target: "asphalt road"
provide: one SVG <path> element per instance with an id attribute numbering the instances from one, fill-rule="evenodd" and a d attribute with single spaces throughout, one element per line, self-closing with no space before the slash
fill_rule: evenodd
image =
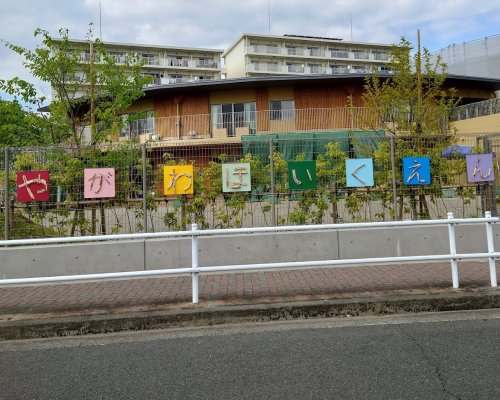
<path id="1" fill-rule="evenodd" d="M 500 310 L 481 311 L 303 321 L 161 331 L 52 339 L 0 342 L 0 399 L 307 399 L 500 399 Z"/>

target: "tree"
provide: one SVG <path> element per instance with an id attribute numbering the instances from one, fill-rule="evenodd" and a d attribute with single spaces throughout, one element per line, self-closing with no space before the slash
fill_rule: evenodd
<path id="1" fill-rule="evenodd" d="M 51 210 L 53 215 L 66 217 L 71 209 L 75 211 L 69 227 L 72 236 L 78 227 L 81 233 L 95 230 L 95 205 L 92 205 L 92 222 L 86 221 L 82 181 L 84 168 L 109 164 L 109 151 L 105 152 L 94 145 L 103 144 L 111 135 L 115 134 L 123 122 L 122 115 L 135 101 L 144 95 L 143 88 L 150 82 L 151 77 L 142 75 L 142 63 L 136 54 L 128 54 L 120 58 L 119 63 L 107 50 L 105 44 L 92 38 L 92 25 L 88 32 L 88 40 L 79 42 L 68 40 L 68 29 L 59 29 L 60 38 L 52 38 L 46 30 L 35 29 L 34 36 L 41 39 L 41 44 L 32 50 L 4 41 L 5 46 L 23 57 L 25 67 L 33 77 L 50 84 L 53 96 L 47 113 L 39 114 L 36 125 L 39 135 L 31 140 L 23 140 L 18 144 L 62 145 L 55 149 L 41 149 L 44 155 L 43 164 L 35 165 L 32 161 L 22 164 L 23 170 L 38 168 L 49 169 L 51 173 L 51 181 L 65 193 L 64 200 Z M 33 84 L 16 77 L 9 80 L 0 80 L 0 89 L 23 102 L 40 108 L 47 99 L 39 94 Z M 32 138 L 23 133 L 34 115 L 26 113 L 23 119 L 16 110 L 17 122 L 6 129 L 10 145 L 14 145 L 16 136 Z M 124 154 L 117 159 L 126 159 L 128 148 L 113 150 Z M 15 154 L 13 160 L 23 159 L 24 154 Z M 130 180 L 130 174 L 124 174 L 123 180 Z"/>
<path id="2" fill-rule="evenodd" d="M 391 74 L 384 76 L 375 74 L 366 79 L 362 97 L 364 106 L 368 112 L 368 116 L 364 122 L 373 130 L 383 128 L 386 132 L 396 135 L 426 135 L 449 134 L 452 130 L 449 123 L 455 108 L 460 100 L 456 95 L 456 89 L 444 87 L 447 76 L 446 67 L 439 56 L 434 63 L 429 52 L 425 47 L 421 53 L 419 49 L 415 55 L 411 54 L 412 46 L 405 38 L 401 38 L 400 44 L 393 46 L 391 61 L 388 67 Z"/>
<path id="3" fill-rule="evenodd" d="M 24 58 L 24 66 L 34 77 L 50 84 L 54 96 L 48 108 L 50 114 L 46 116 L 47 122 L 45 127 L 51 145 L 65 143 L 78 148 L 84 143 L 85 133 L 91 131 L 90 144 L 99 144 L 106 140 L 122 123 L 121 114 L 137 100 L 144 95 L 143 89 L 150 81 L 151 77 L 141 74 L 141 62 L 136 54 L 127 54 L 118 64 L 113 55 L 108 52 L 104 44 L 97 39 L 94 44 L 92 37 L 92 25 L 90 25 L 87 42 L 78 42 L 68 40 L 68 29 L 59 29 L 60 38 L 54 40 L 46 30 L 35 29 L 34 36 L 42 38 L 42 44 L 32 50 L 4 41 L 5 46 Z M 0 80 L 0 89 L 29 103 L 39 107 L 46 101 L 45 97 L 38 95 L 34 85 L 16 77 L 10 80 Z"/>
<path id="4" fill-rule="evenodd" d="M 383 76 L 376 74 L 366 79 L 362 97 L 365 114 L 360 125 L 368 126 L 372 130 L 383 128 L 395 143 L 392 150 L 388 142 L 381 145 L 374 155 L 376 165 L 383 166 L 375 174 L 376 185 L 386 190 L 387 197 L 385 204 L 392 205 L 390 200 L 392 181 L 398 185 L 399 220 L 403 215 L 405 199 L 409 199 L 412 216 L 425 218 L 430 215 L 426 195 L 430 195 L 431 201 L 442 196 L 441 186 L 450 182 L 461 173 L 463 168 L 450 168 L 449 162 L 440 156 L 443 149 L 456 141 L 455 133 L 450 123 L 452 114 L 459 101 L 455 89 L 445 88 L 446 74 L 446 66 L 439 57 L 433 63 L 429 51 L 425 49 L 421 52 L 419 47 L 415 55 L 411 54 L 412 46 L 405 38 L 401 38 L 400 43 L 394 46 L 389 68 L 390 74 Z M 429 186 L 419 187 L 402 186 L 401 160 L 405 156 L 425 156 L 431 157 L 432 182 Z M 392 152 L 394 152 L 395 169 L 393 174 L 391 165 Z"/>
<path id="5" fill-rule="evenodd" d="M 20 147 L 23 146 L 34 146 L 47 140 L 43 126 L 43 120 L 36 113 L 24 111 L 21 105 L 17 100 L 11 101 L 0 99 L 0 146 Z"/>

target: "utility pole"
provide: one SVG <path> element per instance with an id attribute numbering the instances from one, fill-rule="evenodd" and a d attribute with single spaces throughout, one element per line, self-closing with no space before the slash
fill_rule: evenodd
<path id="1" fill-rule="evenodd" d="M 418 105 L 421 109 L 422 103 L 422 79 L 421 72 L 422 74 L 421 67 L 421 48 L 420 35 L 420 31 L 418 28 L 417 33 L 417 43 L 418 47 L 417 52 L 416 69 L 417 77 L 418 95 L 417 93 L 418 99 Z"/>
<path id="2" fill-rule="evenodd" d="M 91 143 L 93 144 L 95 140 L 96 135 L 95 118 L 95 114 L 94 91 L 94 57 L 93 44 L 92 29 L 92 25 L 89 29 L 89 49 L 90 53 L 89 64 L 89 76 L 90 80 L 89 84 L 90 98 L 90 112 L 91 122 L 90 120 L 91 128 Z"/>

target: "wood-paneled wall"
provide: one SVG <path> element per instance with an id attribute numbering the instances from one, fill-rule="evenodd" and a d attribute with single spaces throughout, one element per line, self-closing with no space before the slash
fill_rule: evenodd
<path id="1" fill-rule="evenodd" d="M 200 115 L 204 115 L 208 116 L 210 112 L 209 93 L 190 93 L 189 95 L 156 97 L 154 103 L 154 109 L 156 117 L 156 131 L 163 137 L 176 137 L 188 136 L 191 131 L 195 132 L 200 135 L 208 135 L 210 131 L 209 117 L 205 118 L 197 117 Z M 175 117 L 182 116 L 183 124 L 180 124 Z M 184 118 L 184 116 L 192 116 L 197 116 L 196 118 Z"/>
<path id="2" fill-rule="evenodd" d="M 348 106 L 348 96 L 352 96 L 354 105 L 357 106 L 361 104 L 361 100 L 362 88 L 356 86 L 330 85 L 328 86 L 300 86 L 295 88 L 295 108 L 297 109 L 296 118 L 296 126 L 298 130 L 344 129 L 352 126 L 348 113 L 344 111 L 340 110 Z M 332 109 L 332 112 L 315 112 L 316 109 Z M 311 110 L 308 112 L 299 110 Z"/>
<path id="3" fill-rule="evenodd" d="M 256 91 L 256 99 L 257 121 L 257 127 L 258 131 L 269 131 L 269 119 L 266 114 L 258 111 L 269 110 L 269 93 L 267 88 L 258 88 Z"/>

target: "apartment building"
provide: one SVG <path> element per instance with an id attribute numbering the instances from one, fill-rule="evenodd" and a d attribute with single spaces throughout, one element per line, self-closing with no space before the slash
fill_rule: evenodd
<path id="1" fill-rule="evenodd" d="M 105 48 L 115 59 L 117 64 L 123 63 L 127 54 L 137 54 L 144 62 L 143 68 L 144 74 L 153 76 L 152 86 L 187 82 L 208 81 L 221 79 L 221 57 L 223 50 L 217 49 L 195 48 L 163 46 L 122 43 L 104 42 Z M 90 60 L 90 51 L 87 40 L 69 40 L 81 53 L 81 59 L 82 63 L 88 63 Z"/>
<path id="2" fill-rule="evenodd" d="M 383 74 L 389 71 L 387 67 L 393 45 L 345 41 L 341 39 L 291 35 L 278 36 L 254 34 L 243 34 L 222 54 L 225 64 L 227 78 L 251 77 L 275 75 L 342 74 L 359 74 L 377 71 Z"/>

